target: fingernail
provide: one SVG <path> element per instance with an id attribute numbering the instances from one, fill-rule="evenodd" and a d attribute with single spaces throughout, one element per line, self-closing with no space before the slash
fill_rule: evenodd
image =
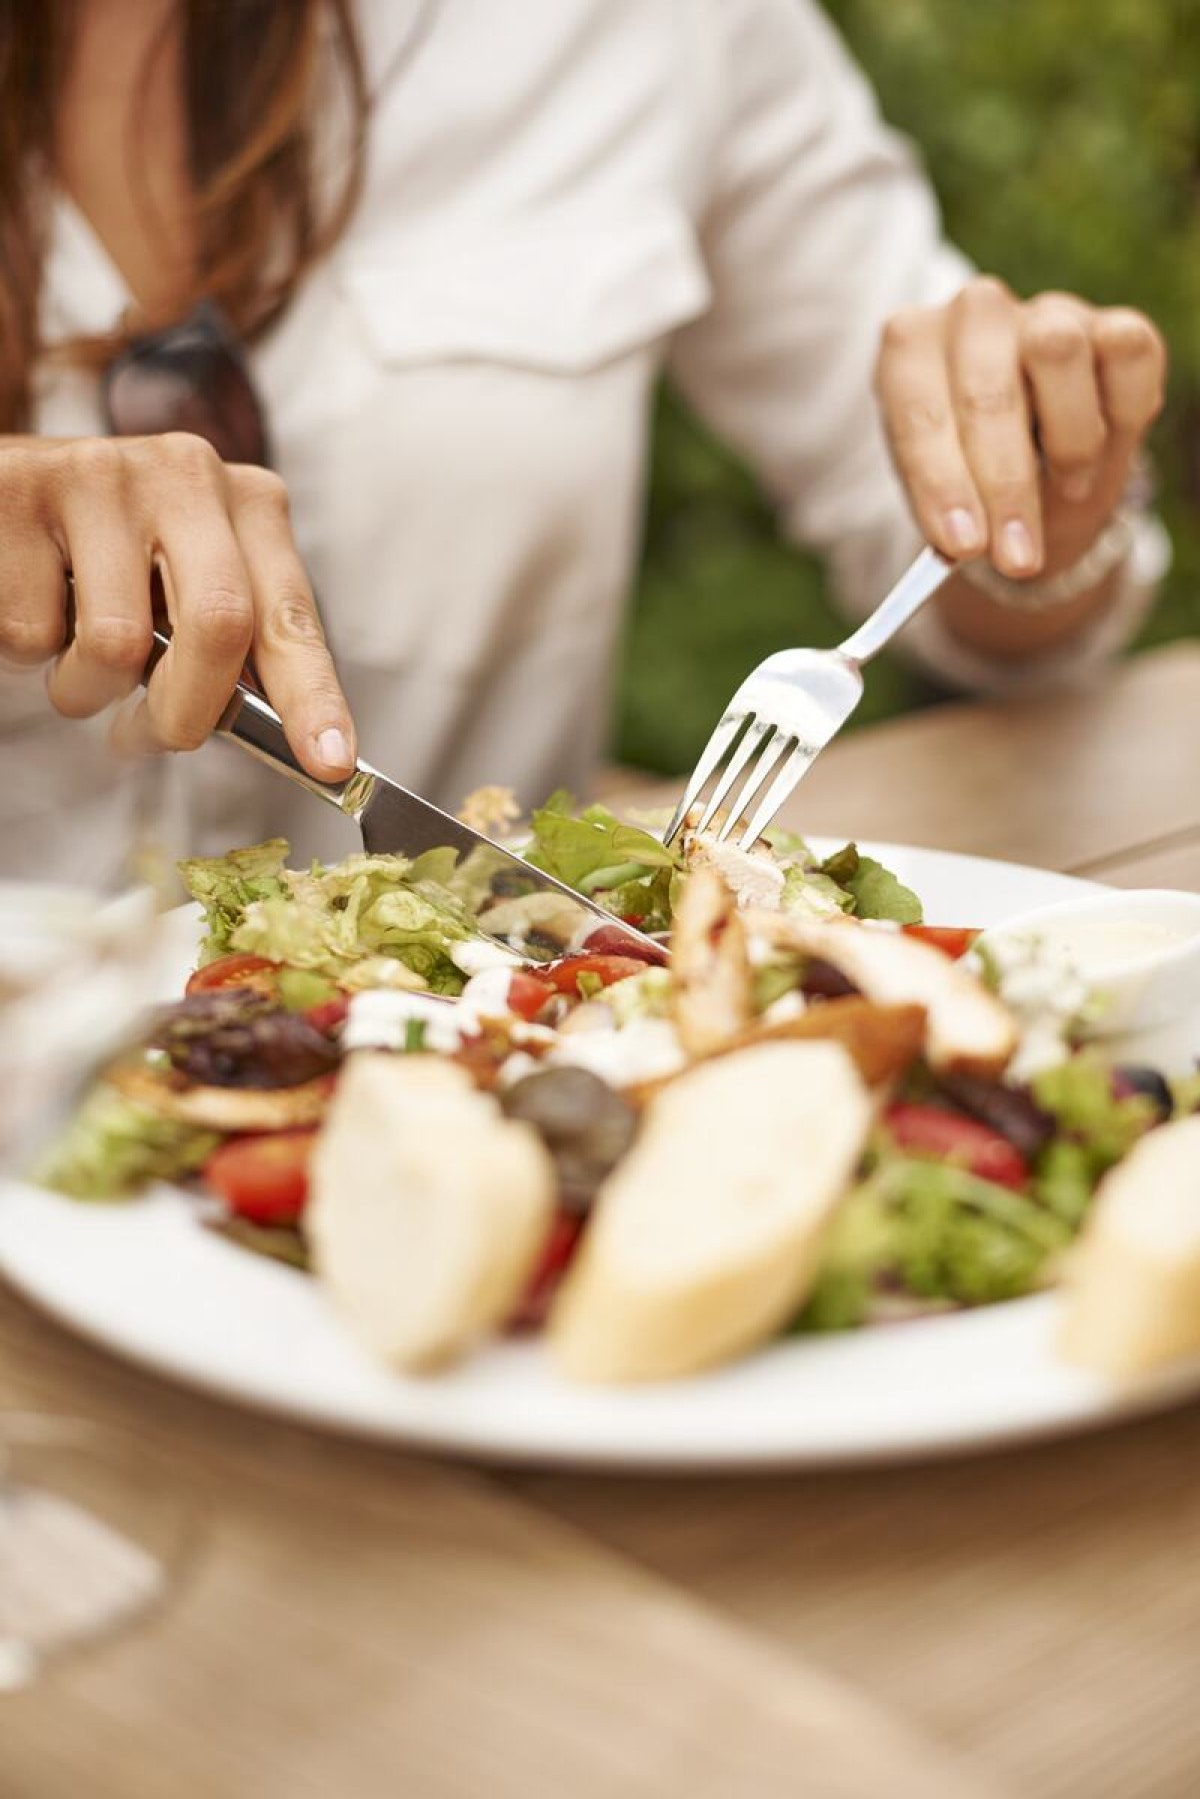
<path id="1" fill-rule="evenodd" d="M 999 544 L 1003 560 L 1014 574 L 1030 574 L 1036 569 L 1036 559 L 1033 542 L 1028 528 L 1020 520 L 1011 520 L 1002 527 Z"/>
<path id="2" fill-rule="evenodd" d="M 957 552 L 967 554 L 981 550 L 983 546 L 982 532 L 973 514 L 965 507 L 954 507 L 945 514 L 945 534 L 949 546 Z"/>
<path id="3" fill-rule="evenodd" d="M 1079 470 L 1063 477 L 1060 483 L 1060 493 L 1070 503 L 1081 503 L 1089 497 L 1093 490 L 1095 477 L 1090 470 Z"/>
<path id="4" fill-rule="evenodd" d="M 353 764 L 354 759 L 348 737 L 341 729 L 331 728 L 323 731 L 315 738 L 315 747 L 319 760 L 328 767 L 341 770 L 348 768 Z"/>

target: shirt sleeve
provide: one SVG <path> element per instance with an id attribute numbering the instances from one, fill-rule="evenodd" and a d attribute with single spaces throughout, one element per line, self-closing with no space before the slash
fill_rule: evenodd
<path id="1" fill-rule="evenodd" d="M 921 542 L 887 450 L 871 383 L 882 325 L 900 307 L 943 303 L 970 277 L 970 263 L 943 239 L 934 194 L 910 145 L 882 122 L 873 93 L 814 0 L 712 0 L 709 153 L 699 210 L 699 231 L 713 289 L 712 307 L 677 336 L 670 353 L 669 373 L 698 415 L 747 459 L 773 498 L 787 534 L 826 557 L 836 601 L 854 622 L 872 610 Z M 1115 604 L 1069 651 L 1018 664 L 991 659 L 959 645 L 930 607 L 903 633 L 899 650 L 943 685 L 999 694 L 1085 678 L 1129 639 L 1149 608 L 1165 555 L 1162 528 L 1149 519 L 1142 525 Z"/>

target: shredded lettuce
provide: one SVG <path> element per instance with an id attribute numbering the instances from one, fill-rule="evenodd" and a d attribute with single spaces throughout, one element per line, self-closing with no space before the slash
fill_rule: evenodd
<path id="1" fill-rule="evenodd" d="M 1034 1191 L 1042 1206 L 1074 1227 L 1080 1222 L 1103 1175 L 1127 1154 L 1139 1138 L 1159 1120 L 1154 1103 L 1142 1095 L 1115 1096 L 1110 1065 L 1096 1052 L 1080 1052 L 1034 1076 L 1031 1086 L 1033 1098 L 1055 1120 L 1056 1134 L 1039 1154 L 1034 1169 Z"/>
<path id="2" fill-rule="evenodd" d="M 848 1199 L 827 1242 L 817 1280 L 797 1326 L 803 1330 L 845 1329 L 865 1323 L 880 1292 L 900 1292 L 919 1300 L 954 1305 L 981 1305 L 1022 1296 L 1047 1283 L 1071 1236 L 1071 1226 L 1029 1197 L 975 1177 L 959 1166 L 881 1152 L 872 1171 Z"/>
<path id="3" fill-rule="evenodd" d="M 222 1140 L 218 1135 L 161 1114 L 129 1099 L 107 1082 L 93 1087 L 60 1137 L 33 1170 L 32 1178 L 39 1184 L 80 1200 L 106 1200 L 127 1197 L 155 1180 L 174 1181 L 195 1173 Z"/>
<path id="4" fill-rule="evenodd" d="M 355 854 L 332 866 L 315 865 L 307 871 L 286 870 L 287 844 L 277 840 L 224 857 L 183 863 L 180 870 L 190 893 L 205 906 L 208 933 L 204 955 L 232 950 L 261 955 L 334 982 L 360 985 L 368 965 L 373 983 L 423 986 L 433 992 L 457 995 L 466 979 L 450 957 L 450 946 L 481 934 L 468 906 L 445 886 L 454 871 L 454 850 L 434 850 L 413 861 L 400 856 Z"/>
<path id="5" fill-rule="evenodd" d="M 288 842 L 280 837 L 215 858 L 183 860 L 177 867 L 188 893 L 204 907 L 207 933 L 199 953 L 202 964 L 232 951 L 233 934 L 250 904 L 286 893 Z"/>

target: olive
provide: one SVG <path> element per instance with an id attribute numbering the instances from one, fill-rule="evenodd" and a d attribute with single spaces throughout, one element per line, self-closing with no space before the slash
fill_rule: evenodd
<path id="1" fill-rule="evenodd" d="M 822 958 L 814 957 L 805 963 L 800 984 L 804 996 L 831 999 L 857 995 L 861 991 L 836 965 Z"/>
<path id="2" fill-rule="evenodd" d="M 988 1126 L 1002 1136 L 1028 1160 L 1033 1160 L 1055 1133 L 1054 1119 L 1036 1103 L 1028 1089 L 970 1074 L 944 1074 L 937 1083 L 940 1092 L 969 1116 Z"/>
<path id="3" fill-rule="evenodd" d="M 600 1185 L 628 1150 L 636 1131 L 637 1115 L 630 1103 L 589 1070 L 572 1066 L 541 1069 L 520 1079 L 501 1096 L 506 1115 L 529 1124 L 540 1134 L 556 1164 L 563 1208 L 574 1213 L 586 1213 Z"/>
<path id="4" fill-rule="evenodd" d="M 1174 1109 L 1174 1099 L 1169 1085 L 1160 1070 L 1144 1065 L 1120 1065 L 1113 1069 L 1113 1091 L 1118 1098 L 1140 1096 L 1151 1100 L 1164 1118 L 1170 1117 Z"/>

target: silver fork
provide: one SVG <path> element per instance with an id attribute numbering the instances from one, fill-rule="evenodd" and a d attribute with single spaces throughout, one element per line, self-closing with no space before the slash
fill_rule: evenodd
<path id="1" fill-rule="evenodd" d="M 867 621 L 837 647 L 829 650 L 793 649 L 770 655 L 742 682 L 700 756 L 663 840 L 670 845 L 714 774 L 718 777 L 695 828 L 705 831 L 724 805 L 728 809 L 716 835 L 725 842 L 744 820 L 739 846 L 748 849 L 758 840 L 821 752 L 853 713 L 863 693 L 862 666 L 881 650 L 946 581 L 955 566 L 926 546 Z"/>

